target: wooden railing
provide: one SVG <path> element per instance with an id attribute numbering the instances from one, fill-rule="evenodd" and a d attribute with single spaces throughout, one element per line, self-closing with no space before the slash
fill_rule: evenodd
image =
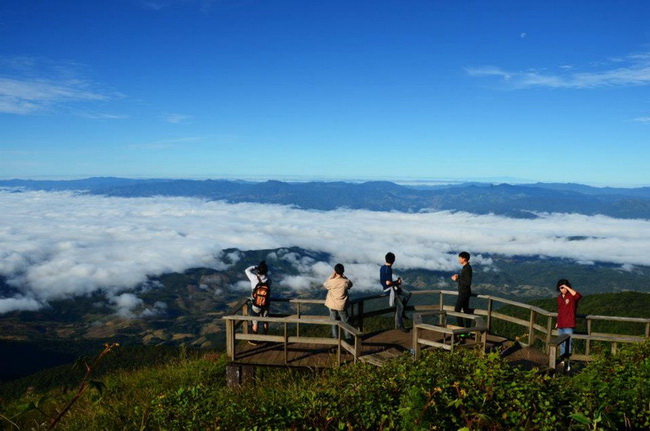
<path id="1" fill-rule="evenodd" d="M 339 346 L 337 350 L 340 362 L 341 349 L 348 351 L 357 359 L 360 352 L 360 338 L 363 333 L 365 319 L 376 316 L 394 313 L 395 307 L 388 307 L 388 296 L 383 294 L 356 298 L 350 301 L 350 321 L 356 328 L 341 322 L 332 322 L 325 314 L 326 310 L 323 299 L 300 299 L 272 298 L 271 304 L 281 302 L 293 308 L 289 314 L 265 318 L 248 316 L 247 300 L 238 303 L 225 318 L 226 323 L 228 353 L 232 360 L 236 357 L 235 346 L 236 340 L 251 340 L 284 343 L 286 352 L 288 343 L 308 343 Z M 487 332 L 491 333 L 495 321 L 499 320 L 520 326 L 524 331 L 519 340 L 524 346 L 533 345 L 538 339 L 546 353 L 550 353 L 552 338 L 558 335 L 555 329 L 556 313 L 531 305 L 490 295 L 473 295 L 470 305 L 474 306 L 473 315 L 485 317 L 483 325 Z M 572 355 L 575 360 L 592 360 L 592 342 L 603 342 L 611 344 L 611 352 L 616 352 L 618 343 L 634 343 L 650 339 L 650 318 L 640 318 L 588 315 L 578 315 L 578 320 L 586 322 L 587 330 L 585 334 L 577 333 L 571 337 L 575 340 L 585 340 L 585 350 Z M 458 291 L 436 290 L 412 291 L 412 303 L 419 302 L 415 305 L 409 305 L 405 310 L 417 313 L 424 313 L 438 310 L 450 315 L 456 316 L 453 305 L 445 305 L 445 299 L 452 299 L 458 295 Z M 342 340 L 340 329 L 338 338 L 312 337 L 301 336 L 301 325 L 335 325 L 351 333 L 354 339 L 353 345 Z M 594 332 L 592 328 L 594 321 L 625 322 L 643 325 L 645 329 L 643 335 L 630 335 Z M 248 330 L 248 323 L 254 320 L 276 324 L 283 328 L 280 335 L 251 334 Z M 500 312 L 502 306 L 507 305 L 526 311 L 527 318 L 516 317 Z M 316 307 L 320 314 L 305 314 L 305 306 Z M 288 324 L 295 324 L 295 334 L 289 334 Z M 484 308 L 477 307 L 477 302 L 484 302 Z M 467 319 L 472 315 L 459 314 Z M 454 329 L 459 328 L 449 325 L 444 325 Z"/>
<path id="2" fill-rule="evenodd" d="M 443 349 L 453 352 L 455 348 L 479 348 L 481 352 L 485 351 L 487 339 L 487 327 L 484 322 L 482 317 L 460 313 L 437 310 L 437 311 L 418 313 L 414 314 L 413 337 L 413 350 L 414 358 L 418 359 L 420 354 L 421 346 L 429 346 Z M 448 316 L 454 316 L 469 320 L 473 323 L 468 327 L 450 328 L 447 322 Z M 434 325 L 421 322 L 424 316 L 438 316 L 438 324 Z M 473 336 L 472 341 L 460 344 L 458 338 L 462 336 Z M 432 333 L 434 336 L 434 340 L 423 336 L 427 333 Z"/>
<path id="3" fill-rule="evenodd" d="M 289 324 L 317 325 L 330 327 L 335 323 L 327 319 L 317 319 L 306 317 L 302 318 L 288 317 L 265 317 L 243 316 L 225 316 L 226 323 L 227 343 L 226 349 L 229 357 L 234 362 L 237 358 L 237 340 L 244 340 L 275 343 L 281 343 L 284 347 L 284 362 L 288 364 L 288 345 L 294 343 L 312 344 L 337 347 L 337 365 L 341 364 L 342 349 L 349 352 L 356 362 L 360 354 L 362 333 L 348 324 L 339 321 L 334 324 L 338 327 L 338 334 L 336 338 L 325 337 L 292 335 L 289 329 Z M 244 322 L 251 322 L 256 320 L 259 325 L 265 323 L 278 324 L 282 327 L 281 334 L 267 334 L 239 333 L 235 330 Z M 352 343 L 347 342 L 343 337 L 344 332 L 349 333 L 353 341 Z"/>

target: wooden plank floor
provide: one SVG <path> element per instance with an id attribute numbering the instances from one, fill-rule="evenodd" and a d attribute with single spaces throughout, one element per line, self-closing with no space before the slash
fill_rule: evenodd
<path id="1" fill-rule="evenodd" d="M 299 344 L 295 343 L 288 346 L 287 357 L 288 361 L 285 363 L 284 345 L 279 343 L 261 343 L 257 345 L 251 345 L 241 340 L 236 347 L 236 359 L 234 363 L 251 365 L 286 366 L 293 367 L 330 368 L 336 366 L 336 346 L 328 346 L 312 344 Z M 412 332 L 404 333 L 394 329 L 368 333 L 363 336 L 360 360 L 374 363 L 398 356 L 412 349 Z M 489 335 L 488 340 L 489 348 L 503 342 L 503 338 Z M 352 362 L 354 357 L 342 348 L 342 362 Z M 441 337 L 437 337 L 432 333 L 424 333 L 423 337 L 440 342 Z M 423 347 L 423 351 L 431 348 Z"/>

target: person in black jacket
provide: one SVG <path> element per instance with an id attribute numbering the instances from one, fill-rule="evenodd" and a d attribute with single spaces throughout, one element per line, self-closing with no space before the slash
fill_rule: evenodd
<path id="1" fill-rule="evenodd" d="M 464 251 L 458 254 L 458 261 L 462 266 L 461 273 L 452 275 L 451 280 L 458 282 L 458 289 L 459 293 L 455 307 L 455 312 L 463 311 L 463 313 L 471 314 L 471 310 L 469 307 L 469 303 L 471 295 L 472 269 L 469 263 L 470 255 L 468 252 Z M 457 324 L 461 327 L 467 327 L 466 320 L 459 317 L 457 317 Z"/>

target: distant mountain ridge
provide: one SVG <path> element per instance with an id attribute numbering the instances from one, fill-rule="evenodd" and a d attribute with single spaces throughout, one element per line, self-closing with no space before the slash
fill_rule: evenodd
<path id="1" fill-rule="evenodd" d="M 420 186 L 406 186 L 384 181 L 376 181 L 360 183 L 338 182 L 287 182 L 272 180 L 261 182 L 222 180 L 125 179 L 121 178 L 103 177 L 64 181 L 10 180 L 0 181 L 0 187 L 16 187 L 29 190 L 80 190 L 96 195 L 124 197 L 173 196 L 197 197 L 234 203 L 249 202 L 271 204 L 292 205 L 303 209 L 330 210 L 341 208 L 410 212 L 449 210 L 483 214 L 491 213 L 516 218 L 536 218 L 535 213 L 576 213 L 588 215 L 600 214 L 618 218 L 635 218 L 650 219 L 650 187 L 632 188 L 600 188 L 577 184 L 540 183 L 515 185 L 507 184 L 467 183 L 452 185 Z"/>

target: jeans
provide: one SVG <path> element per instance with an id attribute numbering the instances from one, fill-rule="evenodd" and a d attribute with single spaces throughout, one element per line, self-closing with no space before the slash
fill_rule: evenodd
<path id="1" fill-rule="evenodd" d="M 469 306 L 469 303 L 471 295 L 471 290 L 467 289 L 460 289 L 459 292 L 454 310 L 456 312 L 462 311 L 467 314 L 472 314 L 472 311 Z M 468 319 L 464 319 L 460 317 L 457 317 L 457 325 L 461 327 L 470 327 L 471 323 Z"/>
<path id="2" fill-rule="evenodd" d="M 395 327 L 399 328 L 403 327 L 403 320 L 404 310 L 411 296 L 411 293 L 405 289 L 399 288 L 395 293 L 395 305 L 396 309 L 395 316 Z"/>
<path id="3" fill-rule="evenodd" d="M 562 335 L 566 334 L 570 336 L 574 333 L 574 328 L 558 328 L 558 335 Z M 561 346 L 561 355 L 565 355 L 567 349 L 566 348 L 566 343 L 562 343 Z M 568 352 L 570 354 L 572 350 L 572 337 L 569 341 L 569 345 Z"/>
<path id="4" fill-rule="evenodd" d="M 339 320 L 345 323 L 349 323 L 349 316 L 346 307 L 342 310 L 334 310 L 330 309 L 329 312 L 330 316 L 330 320 L 334 321 Z M 338 335 L 338 325 L 332 325 L 332 337 L 337 339 Z M 350 335 L 344 331 L 344 337 L 346 340 L 350 338 Z"/>

